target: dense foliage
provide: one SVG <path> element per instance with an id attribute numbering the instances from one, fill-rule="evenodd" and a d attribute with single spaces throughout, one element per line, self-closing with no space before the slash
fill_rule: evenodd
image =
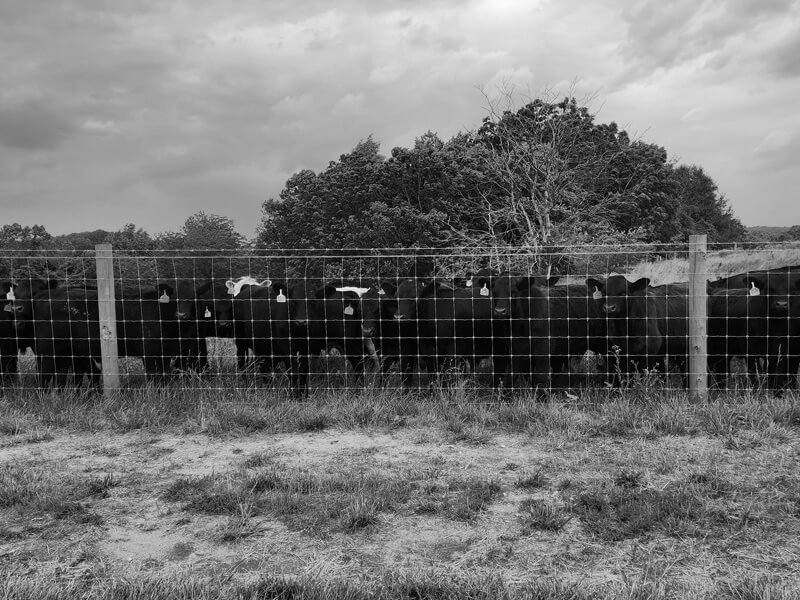
<path id="1" fill-rule="evenodd" d="M 486 118 L 476 131 L 460 133 L 446 142 L 430 131 L 418 138 L 412 148 L 394 148 L 387 159 L 379 153 L 379 145 L 369 137 L 318 174 L 306 169 L 292 176 L 278 199 L 266 200 L 256 242 L 258 246 L 281 248 L 401 248 L 416 247 L 525 248 L 529 250 L 586 243 L 612 243 L 636 241 L 648 243 L 685 242 L 688 233 L 708 233 L 710 242 L 741 241 L 747 232 L 733 214 L 711 178 L 698 166 L 675 166 L 661 146 L 632 139 L 614 123 L 597 124 L 592 114 L 572 97 L 559 102 L 533 101 L 521 109 Z"/>
<path id="2" fill-rule="evenodd" d="M 445 141 L 430 130 L 417 138 L 411 148 L 397 147 L 382 156 L 378 143 L 369 136 L 318 173 L 305 169 L 292 175 L 278 198 L 265 201 L 256 238 L 250 243 L 236 231 L 231 218 L 199 212 L 189 217 L 179 231 L 152 235 L 130 223 L 116 233 L 100 230 L 52 237 L 42 226 L 5 225 L 0 230 L 0 278 L 23 273 L 67 279 L 94 275 L 93 250 L 96 243 L 111 243 L 120 261 L 119 270 L 123 279 L 183 276 L 208 277 L 247 272 L 336 276 L 336 269 L 311 269 L 294 259 L 281 259 L 287 249 L 343 250 L 353 255 L 375 256 L 374 249 L 451 249 L 485 257 L 483 266 L 514 267 L 507 257 L 519 253 L 529 269 L 531 256 L 539 257 L 538 267 L 562 272 L 577 269 L 609 270 L 610 265 L 591 265 L 591 253 L 572 255 L 568 249 L 587 244 L 622 245 L 685 243 L 689 234 L 706 233 L 711 243 L 747 241 L 748 234 L 713 181 L 699 166 L 675 164 L 663 147 L 632 138 L 614 123 L 598 123 L 590 110 L 571 97 L 558 101 L 535 100 L 517 110 L 492 110 L 477 129 L 459 133 Z M 255 248 L 263 265 L 239 255 L 254 254 Z M 794 228 L 782 234 L 782 239 L 796 239 Z M 463 267 L 456 257 L 451 259 L 455 271 Z M 137 261 L 124 262 L 125 255 L 136 254 Z"/>

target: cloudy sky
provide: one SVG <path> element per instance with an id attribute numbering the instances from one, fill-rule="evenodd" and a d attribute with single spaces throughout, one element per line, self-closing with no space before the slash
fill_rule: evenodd
<path id="1" fill-rule="evenodd" d="M 201 2 L 150 0 L 65 0 L 58 2 L 3 0 L 0 10 L 0 223 L 42 224 L 53 234 L 100 228 L 115 230 L 132 221 L 152 233 L 179 229 L 186 217 L 200 210 L 233 218 L 241 232 L 251 237 L 259 220 L 262 200 L 278 195 L 289 175 L 302 168 L 319 170 L 371 134 L 386 154 L 431 129 L 444 138 L 478 126 L 487 109 L 487 99 L 512 86 L 523 96 L 539 96 L 546 90 L 595 97 L 591 105 L 600 122 L 615 121 L 634 136 L 664 146 L 673 159 L 705 168 L 745 225 L 800 225 L 800 0 L 577 0 L 407 0 L 399 3 L 382 0 L 205 0 Z"/>

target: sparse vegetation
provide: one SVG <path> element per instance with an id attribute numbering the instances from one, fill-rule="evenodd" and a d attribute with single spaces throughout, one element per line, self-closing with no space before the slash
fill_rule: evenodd
<path id="1" fill-rule="evenodd" d="M 301 403 L 254 385 L 222 392 L 198 381 L 193 389 L 132 391 L 107 399 L 16 390 L 0 403 L 0 422 L 11 423 L 5 441 L 45 431 L 38 443 L 4 443 L 0 452 L 0 598 L 219 597 L 392 598 L 742 598 L 761 597 L 798 598 L 800 550 L 800 485 L 798 481 L 798 399 L 793 392 L 777 399 L 760 392 L 741 396 L 720 394 L 706 404 L 693 404 L 684 395 L 646 382 L 625 391 L 586 390 L 576 398 L 546 402 L 484 398 L 469 386 L 423 397 L 382 389 L 317 391 Z M 265 573 L 307 573 L 283 578 Z M 187 566 L 205 560 L 202 572 Z"/>

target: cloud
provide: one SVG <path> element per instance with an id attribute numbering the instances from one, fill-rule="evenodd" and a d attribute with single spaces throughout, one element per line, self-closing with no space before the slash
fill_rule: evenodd
<path id="1" fill-rule="evenodd" d="M 800 126 L 790 127 L 791 128 L 770 131 L 752 152 L 754 156 L 762 167 L 772 171 L 780 171 L 790 168 L 796 168 L 798 155 L 800 155 Z"/>
<path id="2" fill-rule="evenodd" d="M 87 219 L 111 219 L 92 226 L 114 228 L 130 220 L 148 228 L 176 228 L 194 210 L 228 214 L 239 223 L 257 223 L 262 198 L 277 197 L 287 177 L 301 168 L 319 170 L 371 133 L 387 155 L 393 145 L 408 145 L 429 129 L 447 139 L 458 131 L 477 127 L 488 108 L 480 90 L 507 83 L 516 87 L 520 103 L 548 89 L 581 97 L 596 94 L 603 122 L 615 120 L 634 134 L 641 132 L 675 156 L 703 165 L 729 197 L 745 203 L 750 189 L 742 165 L 749 164 L 748 179 L 761 181 L 793 146 L 791 140 L 766 135 L 794 122 L 798 89 L 798 0 L 717 0 L 629 3 L 618 0 L 603 2 L 413 0 L 402 4 L 345 0 L 338 3 L 240 0 L 235 3 L 143 0 L 133 3 L 66 0 L 55 5 L 9 0 L 0 4 L 0 55 L 7 57 L 0 75 L 0 192 L 5 202 L 31 206 L 31 213 L 54 217 L 53 231 L 84 218 L 76 207 L 94 206 Z M 48 211 L 45 207 L 58 201 L 73 208 Z M 779 181 L 788 181 L 796 168 L 788 164 Z"/>
<path id="3" fill-rule="evenodd" d="M 74 124 L 52 107 L 41 101 L 24 102 L 0 107 L 0 144 L 13 148 L 28 150 L 51 150 L 58 146 L 74 132 L 75 128 Z"/>
<path id="4" fill-rule="evenodd" d="M 358 93 L 354 94 L 350 93 L 340 98 L 334 105 L 331 112 L 335 116 L 354 116 L 363 113 L 365 108 L 365 95 L 362 93 Z"/>

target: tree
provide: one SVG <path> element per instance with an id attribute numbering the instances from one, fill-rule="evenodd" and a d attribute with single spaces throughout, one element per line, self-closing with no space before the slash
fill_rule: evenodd
<path id="1" fill-rule="evenodd" d="M 12 280 L 24 278 L 47 276 L 50 265 L 42 251 L 52 237 L 42 225 L 24 226 L 18 223 L 14 223 L 0 227 L 0 272 L 0 278 Z"/>
<path id="2" fill-rule="evenodd" d="M 731 242 L 744 240 L 748 232 L 739 220 L 735 217 L 724 196 L 719 194 L 717 185 L 699 166 L 692 166 L 679 166 L 673 170 L 673 177 L 676 183 L 679 212 L 679 231 L 682 238 L 690 234 L 707 234 L 710 242 Z"/>
<path id="3" fill-rule="evenodd" d="M 510 93 L 496 101 L 489 99 L 489 113 L 477 130 L 459 133 L 446 142 L 430 131 L 417 138 L 411 148 L 395 147 L 388 158 L 381 157 L 378 144 L 369 137 L 318 174 L 306 169 L 291 176 L 279 198 L 266 201 L 256 243 L 261 247 L 309 249 L 403 248 L 450 247 L 483 256 L 484 266 L 573 269 L 581 259 L 569 251 L 577 245 L 684 242 L 687 234 L 714 227 L 714 241 L 742 236 L 744 232 L 711 179 L 695 167 L 676 167 L 662 146 L 633 139 L 614 123 L 597 123 L 588 106 L 572 97 L 559 99 L 535 99 L 515 110 Z M 540 265 L 527 263 L 531 254 L 544 256 Z M 508 261 L 515 253 L 520 255 L 519 266 Z"/>
<path id="4" fill-rule="evenodd" d="M 232 219 L 200 211 L 187 218 L 179 232 L 164 232 L 156 236 L 155 243 L 159 256 L 157 277 L 162 278 L 187 277 L 202 280 L 210 278 L 230 277 L 242 268 L 242 258 L 233 259 L 244 250 L 245 238 L 237 232 Z"/>

